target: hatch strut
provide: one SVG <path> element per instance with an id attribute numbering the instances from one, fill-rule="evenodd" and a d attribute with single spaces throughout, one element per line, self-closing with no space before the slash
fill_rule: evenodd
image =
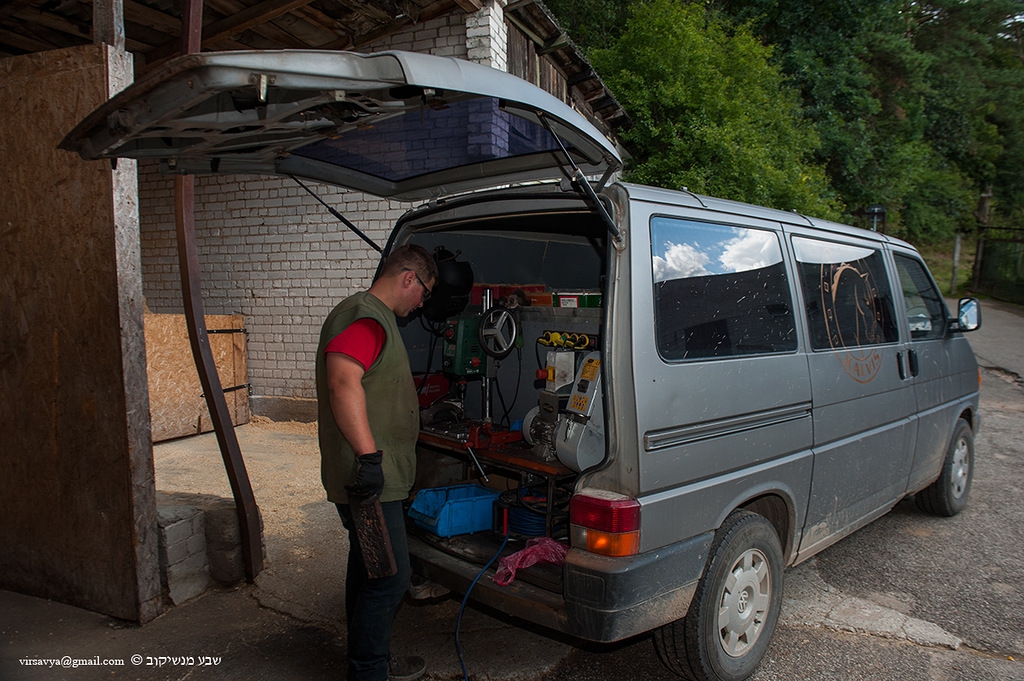
<path id="1" fill-rule="evenodd" d="M 623 241 L 621 233 L 611 216 L 593 188 L 569 153 L 559 137 L 551 127 L 544 112 L 537 109 L 535 112 L 544 128 L 552 135 L 572 169 L 572 174 L 559 162 L 559 166 L 563 173 L 584 200 L 598 215 L 617 243 L 621 245 Z M 606 181 L 612 171 L 610 167 L 608 171 L 602 178 L 600 186 Z"/>
<path id="2" fill-rule="evenodd" d="M 293 180 L 315 199 L 325 207 L 329 212 L 379 253 L 383 252 L 382 248 L 378 245 L 364 233 L 348 220 L 339 212 L 328 204 L 319 196 L 293 175 L 288 175 Z"/>

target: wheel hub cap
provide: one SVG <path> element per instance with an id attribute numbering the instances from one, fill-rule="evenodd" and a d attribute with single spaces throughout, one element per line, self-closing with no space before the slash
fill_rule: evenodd
<path id="1" fill-rule="evenodd" d="M 720 642 L 725 652 L 732 657 L 741 657 L 755 644 L 763 630 L 771 600 L 772 584 L 767 558 L 760 550 L 750 549 L 742 554 L 734 564 L 727 576 L 719 602 L 718 623 Z"/>
<path id="2" fill-rule="evenodd" d="M 965 492 L 969 473 L 969 467 L 968 446 L 966 441 L 962 439 L 958 443 L 953 455 L 951 475 L 950 477 L 951 491 L 954 498 L 958 499 L 962 497 Z"/>

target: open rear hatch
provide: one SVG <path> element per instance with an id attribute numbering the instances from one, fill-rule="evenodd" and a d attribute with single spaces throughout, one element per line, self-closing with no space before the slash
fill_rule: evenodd
<path id="1" fill-rule="evenodd" d="M 507 73 L 461 60 L 408 52 L 356 53 L 300 50 L 206 53 L 179 57 L 127 88 L 86 117 L 60 144 L 88 159 L 128 157 L 159 160 L 165 172 L 193 174 L 242 173 L 293 175 L 400 200 L 433 198 L 493 186 L 561 177 L 566 152 L 585 175 L 604 175 L 622 166 L 613 145 L 580 114 L 542 90 Z"/>

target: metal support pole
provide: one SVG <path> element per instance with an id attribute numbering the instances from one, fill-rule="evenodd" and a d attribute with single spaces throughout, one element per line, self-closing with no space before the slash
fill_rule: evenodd
<path id="1" fill-rule="evenodd" d="M 184 309 L 193 355 L 236 505 L 241 537 L 244 569 L 247 581 L 253 582 L 263 568 L 263 549 L 259 515 L 250 481 L 243 460 L 209 342 L 202 297 L 200 271 L 195 240 L 194 197 L 194 175 L 175 177 L 175 208 L 179 263 Z M 184 0 L 182 49 L 184 54 L 198 52 L 201 39 L 202 0 Z"/>
<path id="2" fill-rule="evenodd" d="M 494 362 L 493 358 L 489 359 L 485 355 L 486 367 L 481 379 L 482 421 L 486 423 L 492 423 L 492 406 L 491 397 L 492 381 L 490 373 L 493 370 Z M 484 288 L 482 295 L 482 308 L 481 313 L 484 314 L 489 310 L 493 303 L 493 294 L 490 288 Z"/>
<path id="3" fill-rule="evenodd" d="M 184 0 L 182 12 L 181 54 L 193 54 L 201 51 L 203 0 Z"/>

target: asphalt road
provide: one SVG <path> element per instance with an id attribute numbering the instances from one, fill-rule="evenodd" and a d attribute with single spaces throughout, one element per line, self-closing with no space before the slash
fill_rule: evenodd
<path id="1" fill-rule="evenodd" d="M 824 581 L 844 591 L 877 602 L 934 623 L 960 637 L 970 648 L 1024 660 L 1024 576 L 1020 555 L 1024 542 L 1024 460 L 1019 449 L 1024 439 L 1024 401 L 1019 387 L 1007 377 L 989 372 L 985 376 L 982 429 L 976 443 L 976 469 L 968 508 L 955 518 L 938 518 L 921 513 L 911 502 L 905 501 L 884 517 L 819 555 L 818 570 Z"/>

